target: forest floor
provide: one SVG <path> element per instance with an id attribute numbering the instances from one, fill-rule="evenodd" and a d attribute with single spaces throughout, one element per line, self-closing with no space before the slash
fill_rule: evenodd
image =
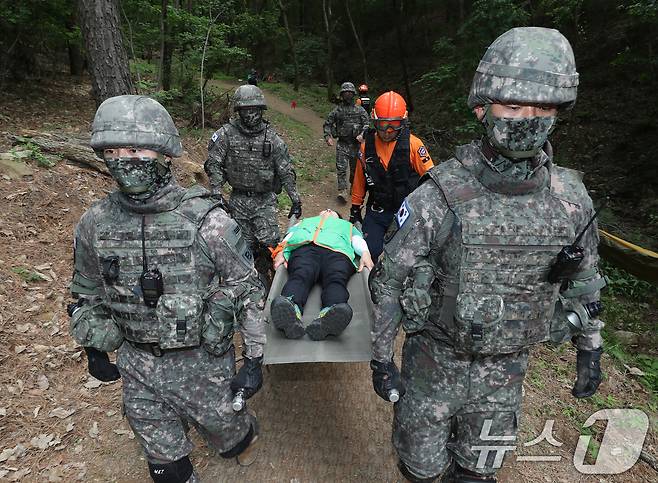
<path id="1" fill-rule="evenodd" d="M 121 411 L 121 381 L 103 384 L 87 375 L 85 356 L 68 334 L 68 318 L 65 313 L 72 265 L 72 234 L 75 223 L 91 203 L 113 190 L 111 178 L 62 160 L 49 168 L 40 166 L 38 151 L 19 173 L 4 169 L 0 173 L 0 197 L 5 205 L 0 213 L 0 453 L 0 481 L 148 481 L 147 465 Z M 259 459 L 248 469 L 213 454 L 192 431 L 197 447 L 190 456 L 204 481 L 356 481 L 400 481 L 390 440 L 392 408 L 373 393 L 367 363 L 353 364 L 300 364 L 266 367 L 264 388 L 248 403 L 259 417 L 262 438 Z M 650 454 L 658 454 L 656 403 L 630 372 L 604 354 L 602 364 L 606 376 L 597 396 L 587 400 L 575 400 L 570 393 L 575 367 L 575 350 L 566 345 L 556 350 L 543 347 L 534 350 L 524 388 L 525 397 L 517 447 L 519 455 L 553 455 L 561 460 L 554 462 L 527 462 L 510 455 L 500 472 L 501 482 L 547 481 L 656 482 L 657 472 L 641 460 L 621 475 L 583 475 L 571 463 L 582 425 L 593 412 L 606 408 L 640 408 L 650 417 L 650 428 L 643 448 Z M 15 86 L 0 97 L 0 153 L 12 149 L 6 133 L 19 134 L 27 130 L 87 137 L 95 109 L 88 84 L 74 85 L 66 78 Z M 348 207 L 335 205 L 334 151 L 323 143 L 321 132 L 322 119 L 301 106 L 293 110 L 288 103 L 268 95 L 268 116 L 287 143 L 296 164 L 305 215 L 313 215 L 328 206 L 347 214 Z M 201 168 L 210 131 L 183 130 L 185 155 L 174 163 L 175 172 L 185 185 L 204 177 Z M 557 448 L 544 441 L 530 448 L 522 445 L 540 435 L 547 420 L 554 420 L 554 437 L 563 444 Z M 604 426 L 597 422 L 593 430 L 600 442 Z M 282 202 L 280 222 L 284 223 L 287 210 Z M 175 119 L 180 127 L 185 125 L 185 119 Z"/>

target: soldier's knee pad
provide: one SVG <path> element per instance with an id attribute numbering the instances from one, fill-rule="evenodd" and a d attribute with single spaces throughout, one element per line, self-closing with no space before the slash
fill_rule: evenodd
<path id="1" fill-rule="evenodd" d="M 425 478 L 420 477 L 411 472 L 407 466 L 400 460 L 398 460 L 398 468 L 400 472 L 409 482 L 414 483 L 433 483 L 438 482 L 438 477 L 439 475 L 431 477 Z"/>
<path id="2" fill-rule="evenodd" d="M 219 454 L 221 457 L 226 459 L 234 457 L 240 454 L 248 447 L 255 435 L 255 433 L 253 425 L 250 425 L 249 431 L 245 437 L 235 446 L 231 449 L 227 451 Z"/>
<path id="3" fill-rule="evenodd" d="M 490 475 L 484 475 L 473 472 L 465 469 L 456 464 L 453 476 L 453 481 L 456 483 L 496 483 L 497 481 L 495 477 Z"/>
<path id="4" fill-rule="evenodd" d="M 184 483 L 189 480 L 193 473 L 193 466 L 187 455 L 185 457 L 173 462 L 162 464 L 148 463 L 149 470 L 151 477 L 155 483 Z"/>

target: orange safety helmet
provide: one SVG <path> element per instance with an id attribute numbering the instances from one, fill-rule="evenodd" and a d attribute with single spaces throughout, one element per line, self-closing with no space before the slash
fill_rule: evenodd
<path id="1" fill-rule="evenodd" d="M 368 86 L 365 84 L 361 84 L 358 89 L 358 90 L 360 93 L 364 93 L 368 92 Z"/>
<path id="2" fill-rule="evenodd" d="M 379 130 L 386 130 L 391 127 L 395 131 L 402 129 L 408 116 L 405 100 L 401 95 L 393 91 L 389 91 L 377 97 L 371 115 L 374 121 L 375 128 Z"/>

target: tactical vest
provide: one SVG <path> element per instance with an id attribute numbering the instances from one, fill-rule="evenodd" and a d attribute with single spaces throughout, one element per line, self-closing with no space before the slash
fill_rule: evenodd
<path id="1" fill-rule="evenodd" d="M 364 173 L 366 180 L 366 189 L 369 193 L 368 200 L 369 205 L 373 204 L 388 211 L 397 211 L 403 200 L 418 186 L 419 176 L 411 165 L 410 156 L 410 133 L 408 128 L 403 128 L 399 134 L 390 160 L 387 168 L 384 167 L 376 151 L 375 140 L 375 129 L 369 129 L 365 136 L 365 166 Z"/>
<path id="2" fill-rule="evenodd" d="M 225 164 L 228 184 L 235 190 L 262 193 L 276 191 L 276 175 L 272 153 L 272 139 L 275 133 L 268 128 L 254 136 L 249 136 L 243 133 L 230 122 L 226 125 L 227 143 L 227 154 Z"/>
<path id="3" fill-rule="evenodd" d="M 216 273 L 213 262 L 206 256 L 197 239 L 197 232 L 208 212 L 217 205 L 202 195 L 201 190 L 190 189 L 182 197 L 178 206 L 170 211 L 142 214 L 127 211 L 119 204 L 115 193 L 108 198 L 109 209 L 103 210 L 96 220 L 96 233 L 94 243 L 101 267 L 114 257 L 118 260 L 118 273 L 110 280 L 107 270 L 103 270 L 105 292 L 113 318 L 120 327 L 127 340 L 140 343 L 157 343 L 162 349 L 197 347 L 201 343 L 204 303 L 202 298 Z M 144 242 L 148 270 L 157 269 L 162 273 L 164 290 L 158 301 L 156 309 L 147 307 L 141 295 L 140 278 L 143 272 L 142 219 L 144 215 Z"/>
<path id="4" fill-rule="evenodd" d="M 575 223 L 561 202 L 548 185 L 534 192 L 521 195 L 510 195 L 489 190 L 458 160 L 453 159 L 428 172 L 457 218 L 452 230 L 438 256 L 438 275 L 433 296 L 433 306 L 439 310 L 432 319 L 451 340 L 456 351 L 468 354 L 490 355 L 516 352 L 528 346 L 549 340 L 550 324 L 560 285 L 547 282 L 547 274 L 560 249 L 575 239 Z"/>
<path id="5" fill-rule="evenodd" d="M 342 141 L 357 143 L 356 136 L 360 134 L 364 127 L 362 122 L 362 118 L 360 114 L 360 109 L 355 105 L 343 105 L 338 108 L 337 127 L 337 137 Z"/>

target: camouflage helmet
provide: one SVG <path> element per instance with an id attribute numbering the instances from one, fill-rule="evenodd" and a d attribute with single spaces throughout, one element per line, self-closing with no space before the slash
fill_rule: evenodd
<path id="1" fill-rule="evenodd" d="M 356 96 L 356 89 L 353 83 L 351 82 L 345 82 L 341 84 L 341 86 L 340 93 L 347 92 L 351 92 L 355 94 Z"/>
<path id="2" fill-rule="evenodd" d="M 493 103 L 506 104 L 541 104 L 556 105 L 563 109 L 570 109 L 575 102 L 577 95 L 578 78 L 573 51 L 568 40 L 557 30 L 539 27 L 522 27 L 509 30 L 496 39 L 488 48 L 479 64 L 474 77 L 468 99 L 469 108 Z"/>
<path id="3" fill-rule="evenodd" d="M 91 147 L 98 153 L 107 148 L 132 147 L 142 149 L 150 149 L 170 157 L 180 157 L 183 151 L 179 134 L 171 117 L 165 108 L 157 101 L 149 97 L 136 95 L 122 95 L 106 99 L 97 109 L 92 126 Z"/>
<path id="4" fill-rule="evenodd" d="M 261 89 L 254 85 L 246 84 L 238 87 L 235 92 L 233 97 L 234 111 L 247 107 L 260 107 L 267 110 L 267 107 L 264 95 Z"/>

